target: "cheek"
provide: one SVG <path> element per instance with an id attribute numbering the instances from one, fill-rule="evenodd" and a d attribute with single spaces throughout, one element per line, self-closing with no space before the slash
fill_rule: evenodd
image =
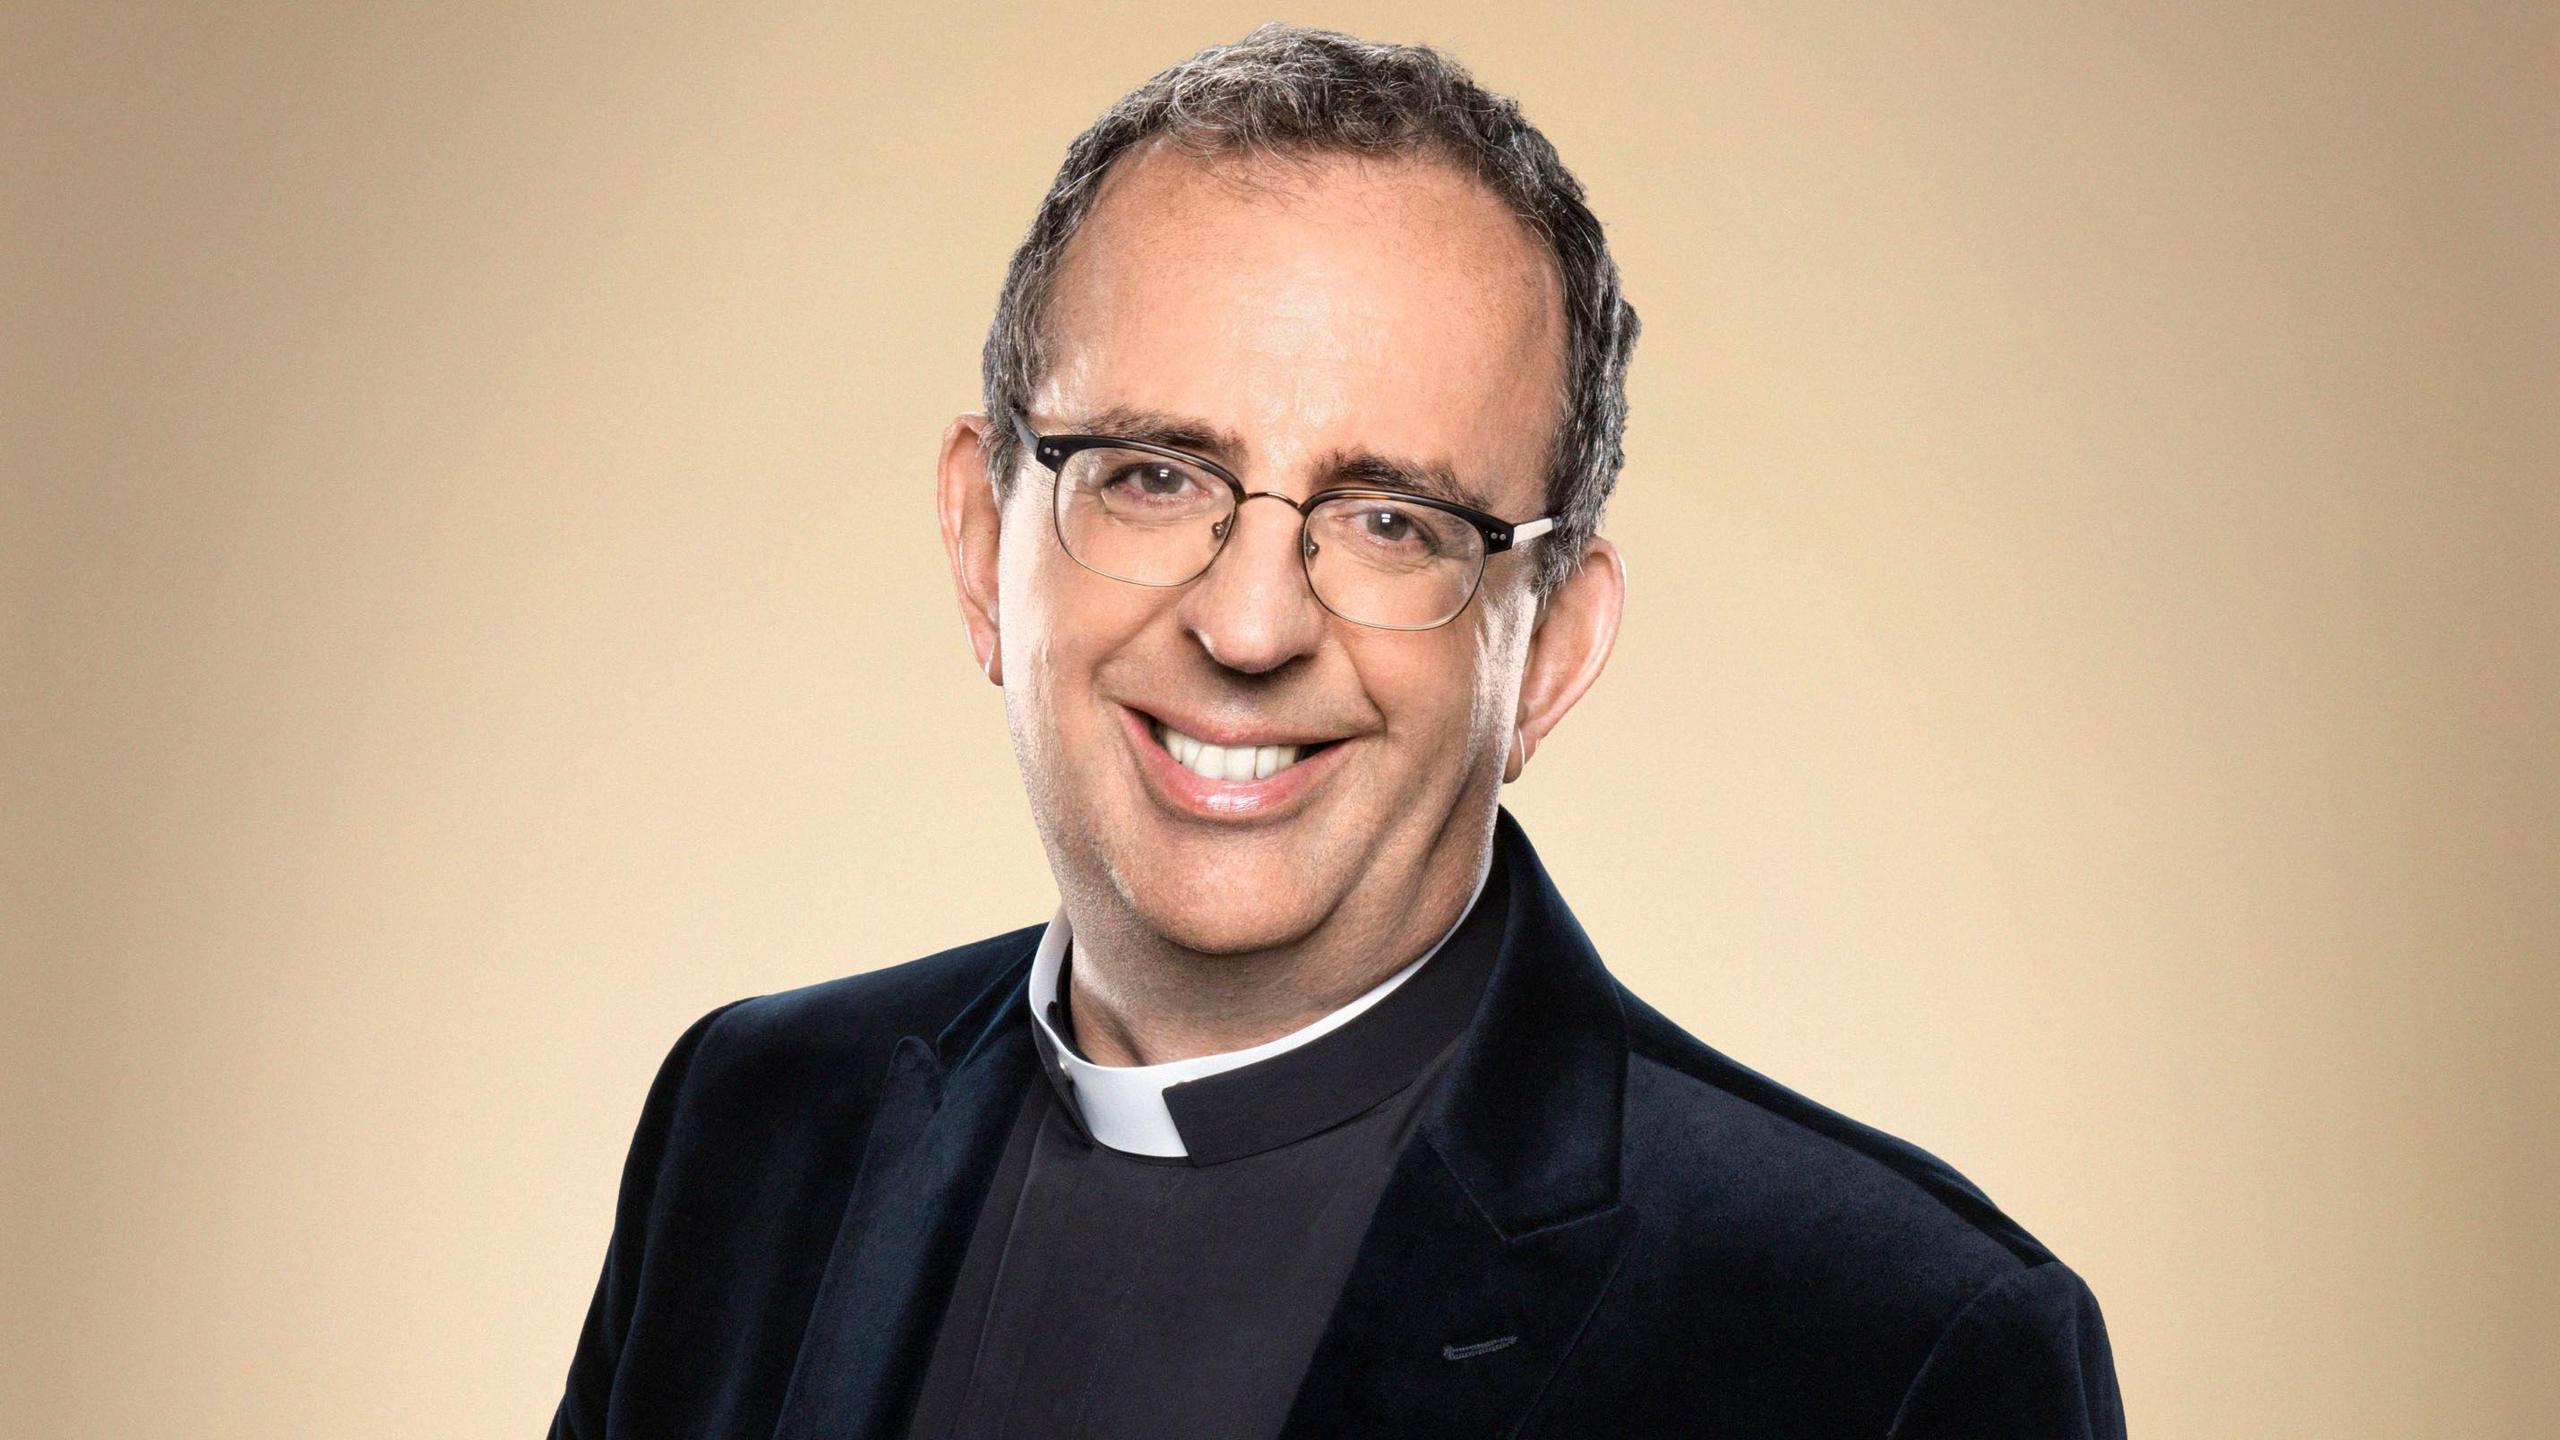
<path id="1" fill-rule="evenodd" d="M 1033 510 L 1007 522 L 1000 574 L 998 607 L 1008 703 L 1018 727 L 1046 736 L 1089 729 L 1102 722 L 1090 702 L 1101 671 L 1148 617 L 1147 592 L 1093 575 L 1067 558 L 1050 539 L 1046 515 Z"/>
<path id="2" fill-rule="evenodd" d="M 1093 634 L 1089 613 L 1093 607 L 1082 581 L 1091 578 L 1056 546 L 1047 512 L 1028 494 L 1018 494 L 1005 513 L 999 574 L 998 613 L 1009 687 L 1017 675 L 1031 692 L 1045 694 L 1074 679 L 1078 638 Z"/>
<path id="3" fill-rule="evenodd" d="M 1008 506 L 1002 531 L 997 610 L 1004 675 L 1003 693 L 1009 728 L 1026 775 L 1038 786 L 1059 752 L 1057 691 L 1062 667 L 1055 648 L 1059 633 L 1058 580 L 1042 551 L 1046 533 L 1034 527 L 1046 517 L 1019 502 Z"/>
<path id="4" fill-rule="evenodd" d="M 1516 707 L 1517 663 L 1507 655 L 1501 632 L 1454 625 L 1445 632 L 1431 632 L 1428 648 L 1414 644 L 1422 635 L 1388 635 L 1364 644 L 1359 659 L 1362 678 L 1422 786 L 1444 779 L 1454 785 L 1486 760 L 1487 752 L 1507 743 L 1511 712 Z"/>
<path id="5" fill-rule="evenodd" d="M 1516 716 L 1529 636 L 1526 616 L 1517 605 L 1491 604 L 1481 610 L 1471 636 L 1472 662 L 1466 675 L 1466 729 L 1475 747 L 1470 759 L 1499 766 L 1506 754 Z"/>

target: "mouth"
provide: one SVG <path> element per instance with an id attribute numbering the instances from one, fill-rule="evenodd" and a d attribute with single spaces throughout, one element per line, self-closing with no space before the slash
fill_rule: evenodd
<path id="1" fill-rule="evenodd" d="M 1219 744 L 1204 741 L 1174 729 L 1156 717 L 1142 715 L 1151 737 L 1179 766 L 1206 780 L 1226 782 L 1264 781 L 1327 750 L 1339 741 L 1329 740 L 1300 743 L 1242 744 Z"/>
<path id="2" fill-rule="evenodd" d="M 1153 715 L 1123 705 L 1122 714 L 1142 772 L 1161 803 L 1195 818 L 1233 821 L 1269 818 L 1295 813 L 1347 750 L 1346 737 L 1315 739 L 1305 735 L 1230 733 L 1222 740 L 1212 740 L 1186 732 Z"/>

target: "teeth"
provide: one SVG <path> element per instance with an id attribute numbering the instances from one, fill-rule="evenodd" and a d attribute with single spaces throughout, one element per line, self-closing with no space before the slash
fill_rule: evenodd
<path id="1" fill-rule="evenodd" d="M 1205 743 L 1156 721 L 1153 727 L 1155 736 L 1177 762 L 1194 773 L 1213 780 L 1234 782 L 1264 779 L 1297 762 L 1303 749 L 1296 745 L 1224 746 Z"/>

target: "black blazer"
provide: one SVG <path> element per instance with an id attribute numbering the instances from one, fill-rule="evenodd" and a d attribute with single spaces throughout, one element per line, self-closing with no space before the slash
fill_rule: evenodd
<path id="1" fill-rule="evenodd" d="M 1495 842 L 1511 896 L 1500 955 L 1475 1021 L 1393 1174 L 1293 1408 L 1284 1439 L 1483 1437 L 1967 1437 L 2121 1437 L 2122 1412 L 2099 1309 L 2083 1282 L 1953 1170 L 1926 1153 L 1823 1108 L 1704 1047 L 1611 978 L 1507 812 Z M 1039 1071 L 1022 998 L 1038 926 L 909 963 L 721 1008 L 677 1041 L 648 1097 L 623 1177 L 613 1237 L 551 1434 L 587 1440 L 900 1437 L 1008 1120 Z"/>

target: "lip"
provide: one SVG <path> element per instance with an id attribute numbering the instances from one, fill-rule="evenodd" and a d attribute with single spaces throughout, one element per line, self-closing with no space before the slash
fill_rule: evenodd
<path id="1" fill-rule="evenodd" d="M 1312 732 L 1263 729 L 1249 730 L 1205 716 L 1183 713 L 1151 703 L 1150 707 L 1137 712 L 1142 723 L 1150 718 L 1186 735 L 1204 742 L 1228 747 L 1278 745 L 1306 746 L 1345 738 L 1341 733 L 1321 734 Z"/>
<path id="2" fill-rule="evenodd" d="M 1148 716 L 1121 705 L 1122 722 L 1141 769 L 1162 802 L 1187 816 L 1218 820 L 1263 819 L 1285 814 L 1334 768 L 1338 757 L 1352 742 L 1344 739 L 1263 779 L 1230 781 L 1207 779 L 1180 765 L 1152 734 Z"/>

